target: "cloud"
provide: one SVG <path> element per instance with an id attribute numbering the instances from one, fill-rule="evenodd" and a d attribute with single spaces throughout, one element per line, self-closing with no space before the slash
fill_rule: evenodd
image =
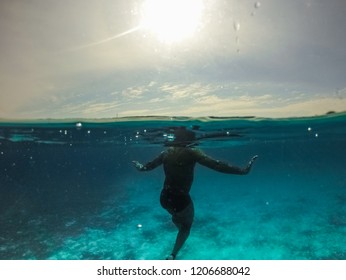
<path id="1" fill-rule="evenodd" d="M 207 95 L 209 96 L 204 96 L 196 99 L 197 106 L 200 105 L 206 105 L 208 106 L 220 103 L 223 99 L 220 98 L 220 97 L 213 95 Z"/>
<path id="2" fill-rule="evenodd" d="M 213 96 L 209 96 L 199 102 L 199 106 L 193 106 L 182 109 L 181 114 L 189 116 L 194 116 L 198 117 L 203 116 L 245 116 L 268 117 L 276 117 L 280 118 L 285 117 L 292 117 L 307 116 L 322 115 L 331 111 L 344 112 L 346 107 L 346 100 L 342 100 L 335 98 L 319 98 L 297 102 L 285 103 L 276 103 L 275 100 L 270 100 L 269 96 L 261 96 L 247 100 L 243 98 L 231 98 L 223 99 Z"/>
<path id="3" fill-rule="evenodd" d="M 145 86 L 136 86 L 138 87 L 133 87 L 127 88 L 122 91 L 122 96 L 129 99 L 137 99 L 139 98 L 148 91 L 147 87 Z"/>
<path id="4" fill-rule="evenodd" d="M 144 84 L 106 92 L 94 94 L 92 89 L 90 92 L 92 99 L 86 94 L 77 93 L 68 95 L 48 95 L 43 102 L 33 105 L 22 111 L 22 117 L 32 118 L 34 116 L 42 118 L 46 117 L 55 118 L 62 116 L 66 118 L 111 118 L 117 116 L 146 115 L 166 115 L 173 116 L 180 115 L 197 117 L 208 116 L 246 116 L 250 115 L 266 117 L 274 116 L 279 117 L 316 115 L 325 113 L 332 110 L 342 111 L 346 108 L 345 103 L 346 98 L 343 98 L 344 89 L 335 92 L 330 98 L 328 94 L 317 93 L 311 94 L 315 90 L 304 86 L 286 84 L 252 83 L 248 82 L 240 83 L 233 82 L 229 83 L 208 83 L 196 82 L 189 84 L 148 81 Z"/>
<path id="5" fill-rule="evenodd" d="M 187 84 L 178 84 L 166 83 L 159 87 L 158 90 L 166 94 L 170 100 L 182 100 L 188 98 L 195 98 L 199 96 L 202 96 L 207 95 L 217 90 L 218 86 L 217 85 L 205 84 L 200 83 L 196 82 L 197 83 Z"/>
<path id="6" fill-rule="evenodd" d="M 196 83 L 189 85 L 166 83 L 161 86 L 158 82 L 156 89 L 164 91 L 167 94 L 162 94 L 136 105 L 138 109 L 133 111 L 120 111 L 122 116 L 130 112 L 144 112 L 151 115 L 181 115 L 198 117 L 214 115 L 215 116 L 246 116 L 251 115 L 263 117 L 290 117 L 316 115 L 324 114 L 329 111 L 344 111 L 346 107 L 346 99 L 339 98 L 337 94 L 331 97 L 327 95 L 319 94 L 311 95 L 305 87 L 296 85 L 289 90 L 286 84 L 261 84 L 257 83 L 253 84 L 248 83 L 240 84 L 231 83 L 222 85 L 220 84 L 215 85 L 209 84 Z M 151 108 L 151 111 L 143 110 L 143 108 Z"/>
<path id="7" fill-rule="evenodd" d="M 289 104 L 281 106 L 282 107 L 267 108 L 260 110 L 257 115 L 259 116 L 272 117 L 286 117 L 309 116 L 322 115 L 332 111 L 339 112 L 346 112 L 346 99 L 341 100 L 337 98 L 329 97 L 319 98 L 308 100 L 302 102 Z"/>

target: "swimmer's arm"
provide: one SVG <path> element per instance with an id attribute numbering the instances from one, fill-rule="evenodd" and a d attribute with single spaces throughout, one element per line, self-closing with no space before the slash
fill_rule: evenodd
<path id="1" fill-rule="evenodd" d="M 157 167 L 163 163 L 163 153 L 164 153 L 163 151 L 160 155 L 153 160 L 145 164 L 141 164 L 140 162 L 136 161 L 132 161 L 132 162 L 137 170 L 142 171 L 148 171 L 152 170 Z"/>
<path id="2" fill-rule="evenodd" d="M 205 166 L 216 171 L 229 174 L 244 175 L 248 174 L 250 172 L 252 165 L 257 158 L 258 157 L 257 155 L 253 157 L 252 158 L 249 162 L 245 168 L 243 168 L 236 166 L 231 165 L 228 163 L 217 160 L 216 160 L 212 158 L 200 151 L 196 151 L 197 158 L 197 162 L 204 166 Z"/>

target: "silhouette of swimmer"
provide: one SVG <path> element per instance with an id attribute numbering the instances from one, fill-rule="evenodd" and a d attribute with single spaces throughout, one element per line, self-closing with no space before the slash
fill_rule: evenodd
<path id="1" fill-rule="evenodd" d="M 183 127 L 174 130 L 174 140 L 170 143 L 165 144 L 170 147 L 161 153 L 158 157 L 143 165 L 137 161 L 133 161 L 134 166 L 140 171 L 149 171 L 163 164 L 165 178 L 163 188 L 161 192 L 160 199 L 161 206 L 168 211 L 172 218 L 172 220 L 178 229 L 178 233 L 176 239 L 172 252 L 166 259 L 175 259 L 179 251 L 182 247 L 189 236 L 194 217 L 194 206 L 189 194 L 193 181 L 195 163 L 197 163 L 222 173 L 245 175 L 249 173 L 252 165 L 258 156 L 253 156 L 245 168 L 229 165 L 231 164 L 214 159 L 207 155 L 199 149 L 195 148 L 196 140 L 194 132 L 187 130 Z"/>

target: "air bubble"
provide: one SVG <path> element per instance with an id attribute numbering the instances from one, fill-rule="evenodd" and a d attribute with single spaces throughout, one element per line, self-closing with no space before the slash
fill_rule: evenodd
<path id="1" fill-rule="evenodd" d="M 255 1 L 254 6 L 256 9 L 260 8 L 261 4 L 260 2 L 256 2 Z"/>

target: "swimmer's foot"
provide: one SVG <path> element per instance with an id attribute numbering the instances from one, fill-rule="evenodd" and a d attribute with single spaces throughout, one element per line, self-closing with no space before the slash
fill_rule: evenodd
<path id="1" fill-rule="evenodd" d="M 176 256 L 174 254 L 170 254 L 167 258 L 166 256 L 166 260 L 175 260 Z"/>

